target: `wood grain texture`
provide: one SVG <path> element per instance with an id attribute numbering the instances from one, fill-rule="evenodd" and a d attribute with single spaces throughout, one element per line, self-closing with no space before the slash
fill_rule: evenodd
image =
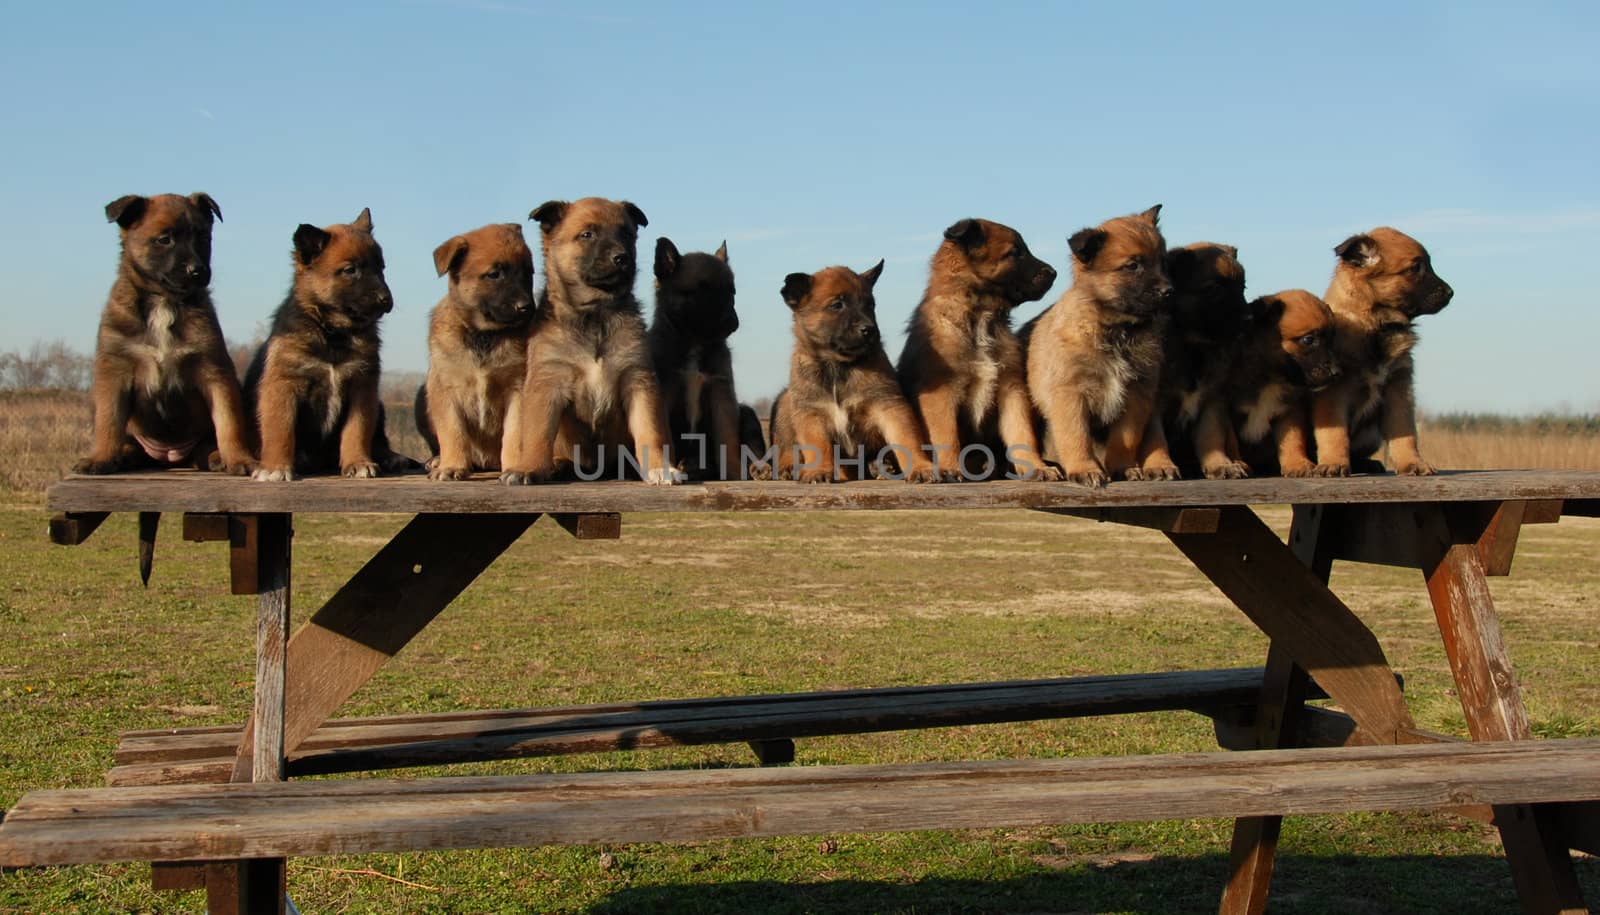
<path id="1" fill-rule="evenodd" d="M 48 537 L 53 544 L 70 546 L 82 544 L 96 531 L 110 514 L 106 512 L 61 512 L 51 517 L 48 527 Z"/>
<path id="2" fill-rule="evenodd" d="M 1028 827 L 1058 824 L 1454 807 L 1475 803 L 1520 804 L 1600 799 L 1600 740 L 1587 739 L 1012 761 L 894 765 L 663 771 L 424 779 L 384 779 L 44 791 L 24 795 L 0 825 L 0 866 L 40 866 L 128 860 L 195 860 L 577 843 L 687 841 L 716 838 L 931 829 Z"/>
<path id="3" fill-rule="evenodd" d="M 487 476 L 464 482 L 429 482 L 424 474 L 361 480 L 321 477 L 273 486 L 244 478 L 177 470 L 93 477 L 72 475 L 49 488 L 46 504 L 54 511 L 565 513 L 656 511 L 945 509 L 976 508 L 1065 508 L 1402 502 L 1600 499 L 1600 471 L 1483 471 L 1445 473 L 1430 477 L 1360 476 L 1342 479 L 1261 479 L 1114 483 L 1097 490 L 1070 484 L 1002 481 L 927 486 L 891 481 L 866 481 L 828 485 L 781 482 L 724 482 L 666 487 L 615 481 L 507 487 Z"/>
<path id="4" fill-rule="evenodd" d="M 1253 703 L 1261 688 L 1262 668 L 1235 669 L 836 691 L 517 710 L 497 710 L 328 721 L 290 754 L 289 775 L 296 776 L 559 754 L 737 742 L 780 742 L 794 738 L 919 728 L 1175 710 L 1220 714 L 1224 709 Z M 142 732 L 125 735 L 116 753 L 117 767 L 107 775 L 109 785 L 125 786 L 226 781 L 241 729 L 213 727 L 174 732 Z M 1325 696 L 1312 686 L 1312 696 Z"/>

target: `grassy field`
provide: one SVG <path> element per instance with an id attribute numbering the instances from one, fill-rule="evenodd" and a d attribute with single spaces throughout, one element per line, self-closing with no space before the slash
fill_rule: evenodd
<path id="1" fill-rule="evenodd" d="M 1265 639 L 1156 533 L 1021 512 L 627 517 L 621 542 L 578 542 L 543 520 L 352 701 L 342 714 L 377 714 L 1260 664 Z M 309 912 L 1212 912 L 1225 873 L 1229 822 L 1208 820 L 1063 828 L 294 859 L 289 865 L 290 895 Z M 88 414 L 77 397 L 0 395 L 0 650 L 0 809 L 32 788 L 99 785 L 120 730 L 240 722 L 250 704 L 254 599 L 225 595 L 226 551 L 219 545 L 182 545 L 165 525 L 149 590 L 137 585 L 133 518 L 116 515 L 88 544 L 70 550 L 45 543 L 41 492 L 82 445 Z M 1292 818 L 1285 827 L 1272 911 L 1326 913 L 1514 911 L 1514 887 L 1492 829 L 1442 816 L 1412 814 Z M 1599 521 L 1568 519 L 1525 530 L 1513 577 L 1492 583 L 1536 730 L 1543 736 L 1600 736 Z M 1179 713 L 802 740 L 799 765 L 1164 752 L 1215 748 L 1207 720 Z M 1381 637 L 1422 727 L 1462 734 L 1465 728 L 1422 584 L 1415 572 L 1339 565 L 1333 584 Z M 198 912 L 200 894 L 154 895 L 144 865 L 18 871 L 0 875 L 0 912 Z M 1454 420 L 1424 432 L 1424 453 L 1441 466 L 1600 466 L 1595 429 L 1491 428 Z M 295 601 L 302 621 L 403 522 L 390 516 L 297 517 Z M 743 745 L 455 766 L 452 774 L 752 766 Z M 1600 899 L 1600 862 L 1583 858 L 1578 869 L 1590 900 Z M 1269 509 L 1268 521 L 1283 530 L 1288 512 Z"/>

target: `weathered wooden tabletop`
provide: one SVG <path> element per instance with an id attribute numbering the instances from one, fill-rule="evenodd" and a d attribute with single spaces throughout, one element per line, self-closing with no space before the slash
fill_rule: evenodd
<path id="1" fill-rule="evenodd" d="M 320 477 L 288 483 L 268 483 L 189 471 L 157 471 L 96 477 L 70 476 L 48 489 L 49 509 L 72 512 L 158 511 L 261 513 L 336 512 L 441 513 L 549 513 L 963 509 L 1000 508 L 1054 509 L 1213 506 L 1267 504 L 1410 503 L 1537 500 L 1600 500 L 1600 471 L 1461 471 L 1420 478 L 1380 475 L 1325 479 L 1266 478 L 1224 481 L 1120 482 L 1098 490 L 1064 483 L 994 482 L 918 485 L 895 481 L 869 481 L 815 486 L 784 482 L 718 482 L 667 487 L 619 481 L 558 483 L 515 487 L 501 485 L 490 473 L 462 482 L 431 482 L 423 474 L 367 480 Z"/>

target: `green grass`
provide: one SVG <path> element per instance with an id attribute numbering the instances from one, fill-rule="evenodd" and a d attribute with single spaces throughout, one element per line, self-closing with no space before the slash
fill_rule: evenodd
<path id="1" fill-rule="evenodd" d="M 579 542 L 542 520 L 340 713 L 370 714 L 1249 665 L 1264 658 L 1265 639 L 1156 533 L 1022 512 L 626 516 L 621 542 Z M 1207 820 L 1082 827 L 361 856 L 290 861 L 290 893 L 304 912 L 1213 912 L 1226 869 L 1229 823 Z M 34 788 L 100 785 L 120 730 L 240 722 L 250 701 L 254 599 L 226 595 L 226 548 L 180 543 L 175 517 L 163 526 L 150 589 L 138 586 L 133 517 L 115 515 L 87 545 L 68 549 L 46 544 L 43 509 L 29 496 L 0 508 L 0 808 Z M 1274 912 L 1502 912 L 1516 909 L 1511 878 L 1492 829 L 1439 814 L 1293 818 L 1286 823 L 1272 899 Z M 1543 736 L 1600 736 L 1599 521 L 1568 520 L 1525 530 L 1513 577 L 1492 583 L 1536 730 Z M 800 765 L 1207 750 L 1216 746 L 1206 719 L 1177 713 L 801 740 Z M 1412 571 L 1339 565 L 1333 584 L 1374 628 L 1399 671 L 1420 726 L 1461 734 L 1463 721 L 1419 575 Z M 176 912 L 202 909 L 200 894 L 153 894 L 142 864 L 10 872 L 0 877 L 0 912 Z M 295 614 L 302 621 L 403 522 L 394 516 L 303 516 L 296 519 Z M 743 745 L 539 759 L 454 767 L 453 774 L 753 765 Z M 1600 866 L 1586 858 L 1578 866 L 1589 899 L 1600 899 Z M 1281 530 L 1288 513 L 1265 513 Z"/>

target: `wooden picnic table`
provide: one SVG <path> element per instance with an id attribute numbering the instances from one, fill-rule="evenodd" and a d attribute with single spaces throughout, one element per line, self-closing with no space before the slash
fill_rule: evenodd
<path id="1" fill-rule="evenodd" d="M 1600 473 L 1511 471 L 1396 477 L 1123 483 L 1096 490 L 1064 484 L 1001 482 L 923 486 L 884 481 L 823 485 L 745 481 L 669 487 L 607 481 L 507 488 L 489 478 L 438 484 L 419 476 L 372 480 L 312 479 L 281 485 L 183 471 L 68 478 L 49 489 L 52 539 L 82 543 L 110 512 L 140 512 L 141 540 L 153 540 L 157 513 L 182 513 L 185 540 L 227 542 L 233 592 L 259 594 L 254 712 L 245 726 L 125 734 L 107 789 L 33 792 L 0 819 L 0 866 L 151 860 L 161 888 L 206 887 L 211 912 L 282 912 L 285 857 L 300 854 L 1018 825 L 1212 816 L 1237 817 L 1222 912 L 1263 910 L 1282 814 L 1442 807 L 1496 825 L 1524 907 L 1529 912 L 1587 912 L 1568 849 L 1600 854 L 1600 740 L 1534 740 L 1486 579 L 1509 573 L 1521 525 L 1600 513 Z M 618 537 L 622 513 L 988 509 L 1023 508 L 1158 529 L 1271 639 L 1263 668 L 696 699 L 357 719 L 330 716 L 543 514 L 583 539 Z M 1223 748 L 1263 752 L 905 765 L 768 768 L 791 760 L 799 736 L 1187 708 L 1213 717 Z M 1463 705 L 1470 741 L 1418 729 L 1378 639 L 1326 584 L 1335 559 L 1420 569 Z M 291 781 L 294 776 L 607 749 L 748 741 L 764 766 L 750 771 Z M 300 513 L 403 513 L 414 517 L 290 637 L 292 515 Z M 1251 509 L 1264 504 L 1294 506 L 1287 543 Z M 1305 704 L 1329 696 L 1338 710 Z"/>

